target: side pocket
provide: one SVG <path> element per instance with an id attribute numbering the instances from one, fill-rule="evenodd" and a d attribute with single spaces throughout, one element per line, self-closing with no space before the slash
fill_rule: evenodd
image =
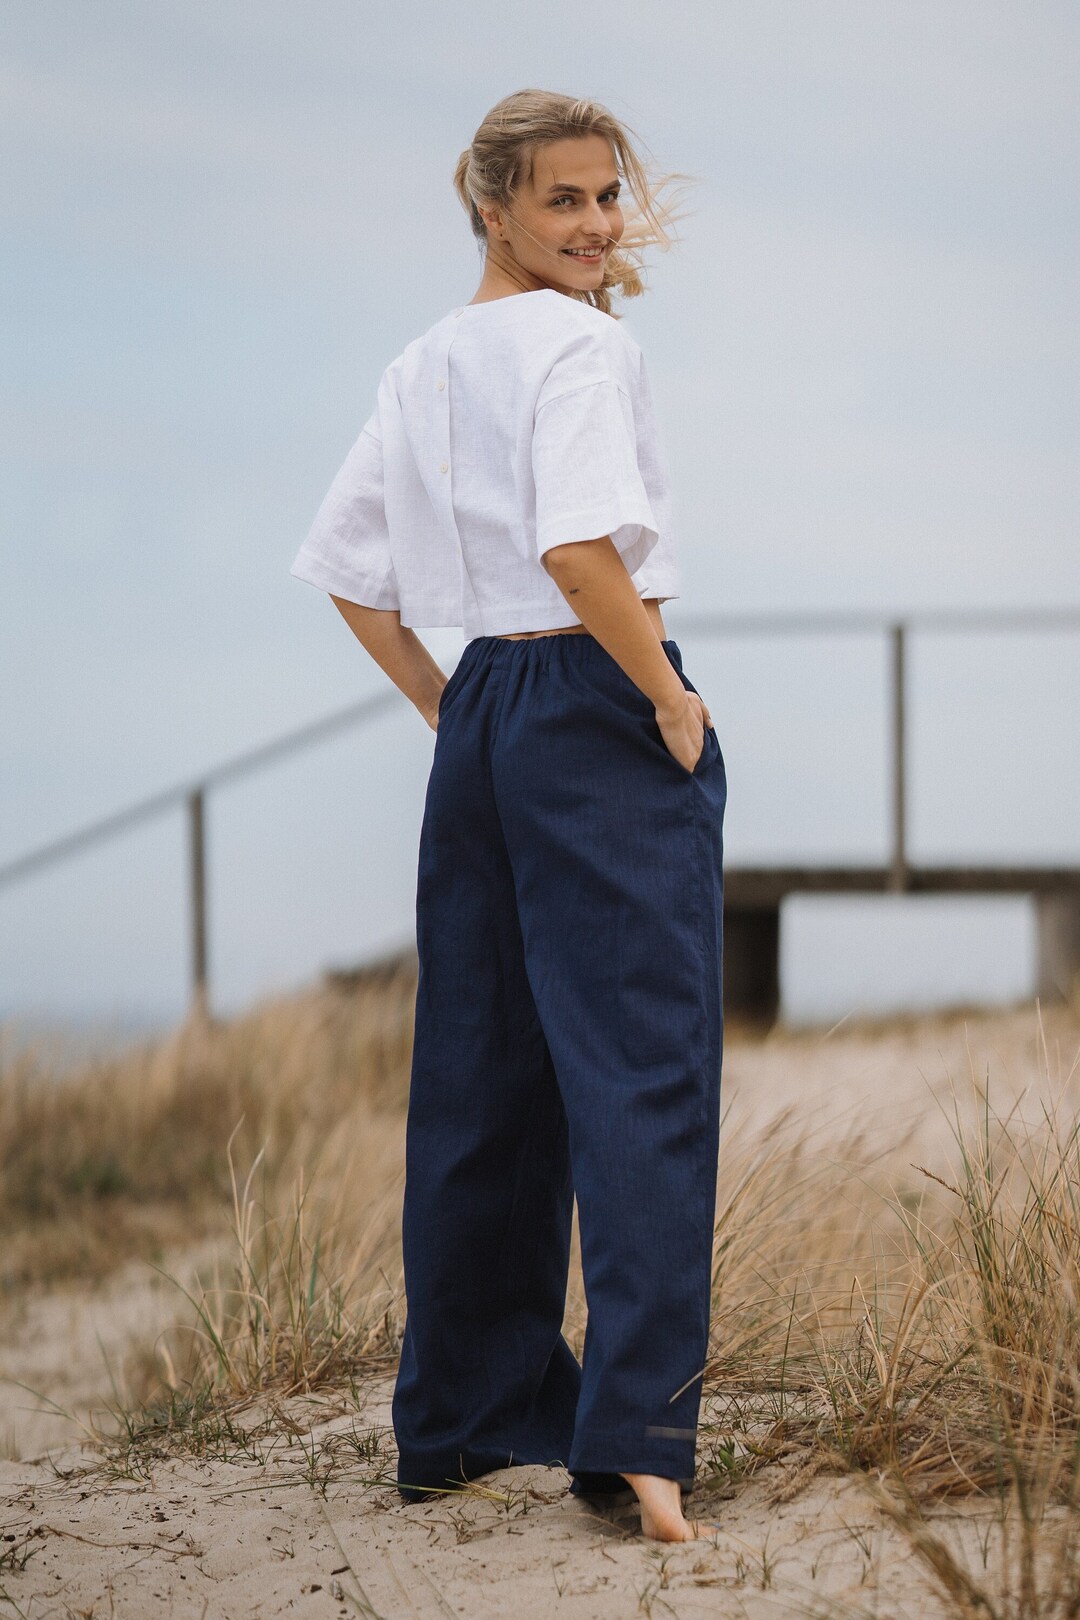
<path id="1" fill-rule="evenodd" d="M 698 776 L 702 770 L 715 756 L 715 751 L 719 748 L 718 740 L 714 727 L 706 726 L 704 730 L 704 739 L 701 753 L 693 769 L 689 774 L 694 777 Z"/>
<path id="2" fill-rule="evenodd" d="M 687 779 L 693 779 L 706 770 L 719 754 L 719 743 L 715 728 L 706 726 L 702 750 L 693 769 L 689 770 L 679 762 L 671 752 L 656 721 L 654 706 L 648 697 L 631 679 L 613 657 L 609 662 L 613 680 L 620 697 L 642 721 L 652 742 L 665 756 L 671 766 Z M 700 695 L 678 660 L 673 654 L 671 645 L 665 644 L 665 653 L 679 676 L 685 690 Z"/>
<path id="3" fill-rule="evenodd" d="M 463 673 L 460 659 L 459 662 L 451 673 L 441 692 L 437 712 L 440 723 L 448 700 L 459 681 L 459 676 Z"/>
<path id="4" fill-rule="evenodd" d="M 610 669 L 616 685 L 620 692 L 629 702 L 632 708 L 651 717 L 654 711 L 653 706 L 648 697 L 636 684 L 613 657 L 610 661 Z"/>

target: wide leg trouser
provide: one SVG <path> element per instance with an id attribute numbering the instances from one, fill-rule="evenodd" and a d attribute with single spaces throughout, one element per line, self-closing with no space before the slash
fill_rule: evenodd
<path id="1" fill-rule="evenodd" d="M 650 702 L 594 637 L 581 634 L 470 640 L 444 691 L 420 838 L 416 911 L 419 972 L 407 1130 L 403 1236 L 407 1318 L 393 1405 L 400 1494 L 411 1500 L 514 1463 L 563 1464 L 579 1490 L 612 1488 L 627 1471 L 692 1481 L 702 1373 L 707 1353 L 722 1059 L 722 826 L 727 794 L 725 763 L 713 728 L 691 773 L 666 748 Z M 562 1337 L 574 1193 L 577 1197 L 588 1318 L 581 1367 Z M 661 643 L 686 689 L 695 691 L 675 641 Z"/>

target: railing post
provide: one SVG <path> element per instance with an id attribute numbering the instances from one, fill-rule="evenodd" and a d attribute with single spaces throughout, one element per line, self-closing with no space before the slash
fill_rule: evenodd
<path id="1" fill-rule="evenodd" d="M 189 882 L 190 957 L 192 988 L 191 1010 L 194 1017 L 206 1018 L 209 1014 L 205 837 L 205 789 L 201 786 L 189 792 L 187 803 L 189 840 Z"/>
<path id="2" fill-rule="evenodd" d="M 906 772 L 905 749 L 906 745 L 905 708 L 905 626 L 902 621 L 891 626 L 892 807 L 892 853 L 889 888 L 896 892 L 904 892 L 908 886 L 908 869 L 906 847 Z"/>

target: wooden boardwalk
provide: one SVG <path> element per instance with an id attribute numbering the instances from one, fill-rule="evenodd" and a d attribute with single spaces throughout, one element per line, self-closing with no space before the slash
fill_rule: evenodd
<path id="1" fill-rule="evenodd" d="M 887 709 L 891 741 L 890 856 L 885 864 L 725 865 L 724 995 L 726 1008 L 768 1025 L 780 1008 L 780 919 L 783 900 L 795 894 L 1010 894 L 1031 896 L 1036 912 L 1038 939 L 1037 992 L 1046 998 L 1080 993 L 1080 866 L 952 863 L 937 866 L 910 862 L 907 849 L 907 643 L 912 632 L 959 634 L 1010 631 L 1053 633 L 1080 631 L 1080 608 L 969 611 L 923 611 L 900 616 L 859 612 L 829 612 L 680 616 L 676 636 L 718 637 L 883 634 L 889 647 Z M 238 756 L 210 770 L 0 864 L 0 889 L 180 807 L 186 817 L 189 900 L 187 924 L 193 1007 L 205 1014 L 210 1005 L 205 802 L 211 791 L 363 723 L 407 700 L 391 687 Z"/>
<path id="2" fill-rule="evenodd" d="M 1008 894 L 1031 897 L 1036 909 L 1038 955 L 1036 992 L 1045 999 L 1072 996 L 1080 984 L 1080 866 L 998 865 L 840 865 L 725 867 L 724 952 L 724 1006 L 749 1021 L 769 1025 L 778 1017 L 781 1001 L 780 964 L 781 902 L 795 894 L 959 895 Z"/>

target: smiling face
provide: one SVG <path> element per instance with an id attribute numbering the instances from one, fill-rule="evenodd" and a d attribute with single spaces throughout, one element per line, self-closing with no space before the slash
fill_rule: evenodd
<path id="1" fill-rule="evenodd" d="M 620 184 L 613 148 L 604 136 L 590 135 L 551 142 L 535 150 L 531 176 L 519 186 L 509 209 L 480 208 L 489 236 L 484 284 L 491 293 L 510 283 L 515 291 L 551 287 L 564 292 L 589 290 L 601 287 L 607 255 L 622 236 L 625 221 L 619 202 Z"/>

